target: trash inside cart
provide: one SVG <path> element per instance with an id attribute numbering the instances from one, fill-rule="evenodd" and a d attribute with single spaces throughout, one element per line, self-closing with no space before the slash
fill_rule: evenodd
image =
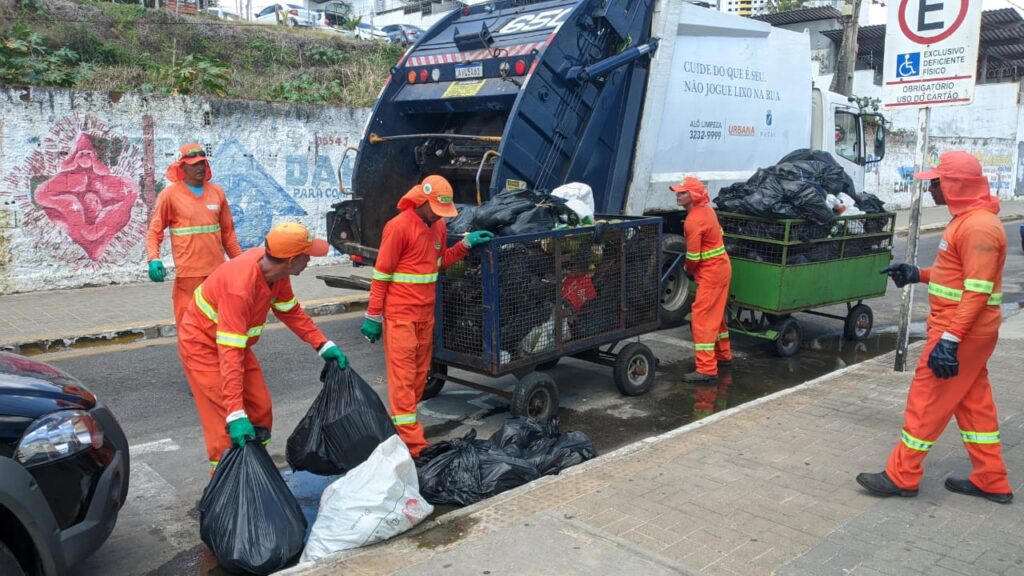
<path id="1" fill-rule="evenodd" d="M 727 322 L 731 331 L 773 341 L 777 353 L 783 357 L 795 355 L 801 347 L 801 328 L 793 313 L 802 312 L 844 321 L 844 338 L 859 342 L 867 338 L 873 326 L 873 312 L 862 300 L 884 296 L 888 277 L 878 272 L 891 261 L 895 214 L 888 212 L 836 218 L 829 224 L 817 224 L 804 220 L 771 220 L 730 213 L 719 212 L 718 217 L 723 229 L 726 248 L 733 266 Z M 818 311 L 814 309 L 842 303 L 847 305 L 847 314 L 843 316 Z"/>
<path id="2" fill-rule="evenodd" d="M 498 238 L 474 250 L 467 258 L 443 271 L 439 277 L 433 364 L 422 398 L 432 398 L 449 381 L 509 398 L 513 414 L 541 420 L 558 412 L 558 391 L 553 377 L 544 372 L 566 355 L 612 367 L 614 383 L 624 395 L 637 395 L 646 392 L 654 382 L 656 361 L 650 349 L 639 341 L 618 345 L 625 340 L 659 328 L 659 287 L 661 264 L 661 218 L 600 217 L 598 225 Z M 519 379 L 512 392 L 449 375 L 450 367 L 493 378 L 513 374 Z"/>

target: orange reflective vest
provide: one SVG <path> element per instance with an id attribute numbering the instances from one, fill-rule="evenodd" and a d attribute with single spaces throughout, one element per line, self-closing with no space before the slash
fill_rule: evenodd
<path id="1" fill-rule="evenodd" d="M 176 182 L 162 190 L 157 199 L 146 237 L 147 260 L 160 259 L 160 249 L 165 228 L 170 228 L 172 253 L 178 277 L 206 277 L 225 260 L 224 253 L 233 258 L 241 254 L 242 250 L 236 237 L 229 206 L 223 191 L 219 186 L 206 181 L 202 195 L 198 197 L 182 182 Z"/>
<path id="2" fill-rule="evenodd" d="M 722 229 L 713 209 L 701 198 L 701 203 L 696 203 L 689 209 L 684 222 L 684 233 L 687 246 L 684 267 L 686 271 L 695 276 L 698 285 L 728 286 L 731 278 L 731 264 L 725 249 Z"/>

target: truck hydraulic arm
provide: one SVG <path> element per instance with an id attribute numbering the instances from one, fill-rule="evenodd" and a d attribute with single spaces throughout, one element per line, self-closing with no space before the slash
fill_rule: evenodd
<path id="1" fill-rule="evenodd" d="M 566 73 L 566 81 L 575 85 L 580 85 L 591 80 L 605 75 L 618 67 L 628 64 L 645 56 L 653 57 L 659 42 L 657 38 L 652 38 L 650 42 L 625 50 L 620 53 L 585 67 L 579 66 L 572 66 Z"/>

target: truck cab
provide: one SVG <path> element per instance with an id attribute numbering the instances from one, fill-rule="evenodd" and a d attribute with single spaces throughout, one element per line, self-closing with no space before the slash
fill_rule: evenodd
<path id="1" fill-rule="evenodd" d="M 840 94 L 824 91 L 816 87 L 812 91 L 812 148 L 830 152 L 852 179 L 859 193 L 864 193 L 865 169 L 868 164 L 880 161 L 885 153 L 885 134 L 881 115 L 872 113 L 863 113 L 858 105 Z"/>

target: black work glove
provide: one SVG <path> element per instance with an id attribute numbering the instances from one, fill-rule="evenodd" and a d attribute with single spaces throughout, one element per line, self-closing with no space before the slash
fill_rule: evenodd
<path id="1" fill-rule="evenodd" d="M 918 267 L 904 263 L 894 263 L 880 271 L 880 273 L 887 274 L 898 288 L 902 288 L 906 285 L 912 283 L 916 283 L 920 281 L 920 275 Z"/>
<path id="2" fill-rule="evenodd" d="M 950 340 L 940 339 L 930 353 L 928 360 L 928 366 L 939 379 L 946 379 L 958 376 L 959 364 L 957 357 L 958 347 L 958 343 Z"/>

